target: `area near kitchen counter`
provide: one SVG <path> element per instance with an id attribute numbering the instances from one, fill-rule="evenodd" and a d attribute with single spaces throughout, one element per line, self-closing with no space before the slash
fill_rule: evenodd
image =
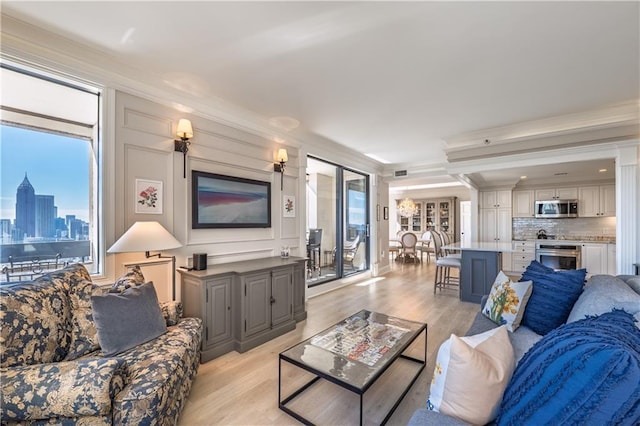
<path id="1" fill-rule="evenodd" d="M 522 273 L 531 260 L 536 259 L 536 242 L 541 241 L 537 237 L 539 232 L 543 230 L 550 242 L 555 240 L 555 244 L 575 245 L 579 247 L 580 255 L 580 268 L 586 268 L 589 275 L 604 274 L 616 274 L 616 240 L 615 236 L 616 224 L 616 217 L 584 217 L 565 219 L 550 219 L 514 217 L 512 221 L 514 248 L 512 259 L 512 268 L 514 272 Z"/>
<path id="2" fill-rule="evenodd" d="M 570 239 L 537 239 L 513 240 L 512 267 L 512 272 L 523 273 L 532 260 L 545 261 L 545 254 L 553 253 L 553 249 L 552 251 L 544 253 L 543 248 L 555 248 L 558 246 L 569 249 L 569 254 L 576 256 L 573 252 L 577 251 L 577 267 L 586 269 L 588 275 L 607 274 L 615 275 L 616 267 L 616 248 L 615 239 L 573 239 L 577 237 Z M 554 267 L 554 265 L 547 264 L 547 266 Z"/>

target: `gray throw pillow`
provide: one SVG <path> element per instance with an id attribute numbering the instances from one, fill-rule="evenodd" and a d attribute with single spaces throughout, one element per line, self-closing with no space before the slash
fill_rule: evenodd
<path id="1" fill-rule="evenodd" d="M 129 288 L 121 293 L 94 294 L 91 298 L 94 319 L 96 326 L 99 345 L 106 356 L 112 356 L 149 341 L 167 332 L 166 324 L 160 309 L 157 296 L 152 281 L 138 286 Z"/>

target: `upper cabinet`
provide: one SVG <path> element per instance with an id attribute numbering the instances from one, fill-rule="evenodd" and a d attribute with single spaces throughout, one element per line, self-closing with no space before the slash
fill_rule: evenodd
<path id="1" fill-rule="evenodd" d="M 519 190 L 513 191 L 512 212 L 512 217 L 528 217 L 526 218 L 534 217 L 535 209 L 534 210 L 535 199 L 535 195 L 534 190 Z"/>
<path id="2" fill-rule="evenodd" d="M 563 187 L 561 188 L 537 189 L 535 191 L 535 201 L 543 201 L 559 199 L 568 200 L 578 199 L 578 187 Z"/>
<path id="3" fill-rule="evenodd" d="M 609 185 L 579 187 L 579 217 L 602 217 L 615 216 L 616 212 L 615 205 L 615 187 L 614 183 Z"/>
<path id="4" fill-rule="evenodd" d="M 480 227 L 479 232 L 480 241 L 495 241 L 510 242 L 512 230 L 511 195 L 511 191 L 508 190 L 504 191 L 492 191 L 480 192 L 479 197 L 481 204 L 479 214 Z M 507 261 L 503 258 L 504 263 L 510 262 L 510 256 Z"/>
<path id="5" fill-rule="evenodd" d="M 511 199 L 512 195 L 510 190 L 500 190 L 496 191 L 486 191 L 480 192 L 480 208 L 492 208 L 507 207 L 511 207 Z"/>

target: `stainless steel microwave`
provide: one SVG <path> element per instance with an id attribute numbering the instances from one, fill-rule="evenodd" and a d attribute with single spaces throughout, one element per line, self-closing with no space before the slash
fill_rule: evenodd
<path id="1" fill-rule="evenodd" d="M 578 217 L 578 200 L 549 200 L 545 201 L 535 201 L 535 218 L 573 218 Z"/>

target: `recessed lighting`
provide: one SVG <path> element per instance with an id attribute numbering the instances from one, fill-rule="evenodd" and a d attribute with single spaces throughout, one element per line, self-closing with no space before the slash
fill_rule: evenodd
<path id="1" fill-rule="evenodd" d="M 520 179 L 527 179 L 527 176 L 525 175 L 521 176 L 520 175 Z"/>
<path id="2" fill-rule="evenodd" d="M 281 116 L 279 117 L 271 117 L 268 121 L 270 125 L 286 131 L 290 131 L 295 129 L 299 127 L 300 122 L 294 118 L 286 116 Z"/>
<path id="3" fill-rule="evenodd" d="M 607 172 L 607 169 L 605 168 L 601 169 L 599 169 L 599 172 L 602 173 Z"/>
<path id="4" fill-rule="evenodd" d="M 391 162 L 376 155 L 372 153 L 365 153 L 364 155 L 381 163 L 386 164 L 391 164 Z"/>

